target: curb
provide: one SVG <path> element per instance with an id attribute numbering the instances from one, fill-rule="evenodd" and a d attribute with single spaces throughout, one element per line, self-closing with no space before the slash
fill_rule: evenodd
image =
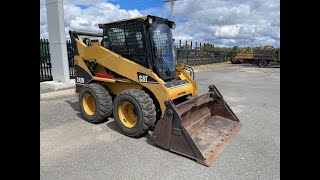
<path id="1" fill-rule="evenodd" d="M 67 89 L 69 90 L 64 90 L 52 92 L 44 93 L 40 94 L 40 101 L 43 100 L 47 100 L 60 98 L 64 97 L 71 96 L 77 97 L 77 95 L 75 91 L 75 89 Z"/>
<path id="2" fill-rule="evenodd" d="M 69 81 L 71 82 L 65 83 L 54 81 L 50 81 L 40 82 L 40 91 L 47 91 L 51 92 L 56 91 L 60 91 L 70 89 L 74 89 L 75 87 L 75 81 L 76 80 L 72 79 Z"/>

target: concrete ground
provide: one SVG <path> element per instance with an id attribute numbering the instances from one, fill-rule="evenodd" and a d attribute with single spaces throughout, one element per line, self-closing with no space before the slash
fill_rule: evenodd
<path id="1" fill-rule="evenodd" d="M 280 68 L 269 67 L 265 68 L 242 64 L 238 65 L 223 64 L 210 69 L 199 70 L 195 73 L 201 94 L 207 91 L 207 86 L 211 84 L 215 85 L 243 124 L 242 129 L 220 155 L 211 167 L 201 165 L 192 160 L 159 148 L 154 145 L 148 135 L 139 139 L 130 138 L 120 133 L 114 121 L 110 118 L 108 122 L 97 125 L 90 124 L 82 120 L 78 105 L 78 99 L 72 95 L 40 101 L 40 159 L 40 179 L 174 179 L 235 179 L 239 180 L 256 179 L 280 179 Z"/>

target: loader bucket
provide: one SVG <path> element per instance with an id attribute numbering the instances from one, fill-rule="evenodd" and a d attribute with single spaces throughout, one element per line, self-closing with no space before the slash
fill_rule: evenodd
<path id="1" fill-rule="evenodd" d="M 194 97 L 176 106 L 171 100 L 165 101 L 166 109 L 164 116 L 156 124 L 154 132 L 152 136 L 156 144 L 164 148 L 191 158 L 196 160 L 199 163 L 208 166 L 212 165 L 215 160 L 231 140 L 237 133 L 242 125 L 239 120 L 227 104 L 215 86 L 211 85 L 209 88 L 209 92 L 200 96 Z"/>

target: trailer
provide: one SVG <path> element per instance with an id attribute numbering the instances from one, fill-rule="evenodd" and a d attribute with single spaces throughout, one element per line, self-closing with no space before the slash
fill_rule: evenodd
<path id="1" fill-rule="evenodd" d="M 260 49 L 254 50 L 252 51 L 254 52 L 243 51 L 245 52 L 238 53 L 231 57 L 230 60 L 232 64 L 239 64 L 247 62 L 252 64 L 253 65 L 257 65 L 260 67 L 265 67 L 268 65 L 275 64 L 280 65 L 280 48 L 275 48 L 268 46 L 266 46 Z"/>

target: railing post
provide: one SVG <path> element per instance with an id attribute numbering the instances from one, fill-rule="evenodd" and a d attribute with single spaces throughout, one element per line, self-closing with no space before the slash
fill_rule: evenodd
<path id="1" fill-rule="evenodd" d="M 187 64 L 189 64 L 188 59 L 188 53 L 187 40 L 186 41 L 186 49 L 185 47 L 186 51 L 187 59 Z"/>

